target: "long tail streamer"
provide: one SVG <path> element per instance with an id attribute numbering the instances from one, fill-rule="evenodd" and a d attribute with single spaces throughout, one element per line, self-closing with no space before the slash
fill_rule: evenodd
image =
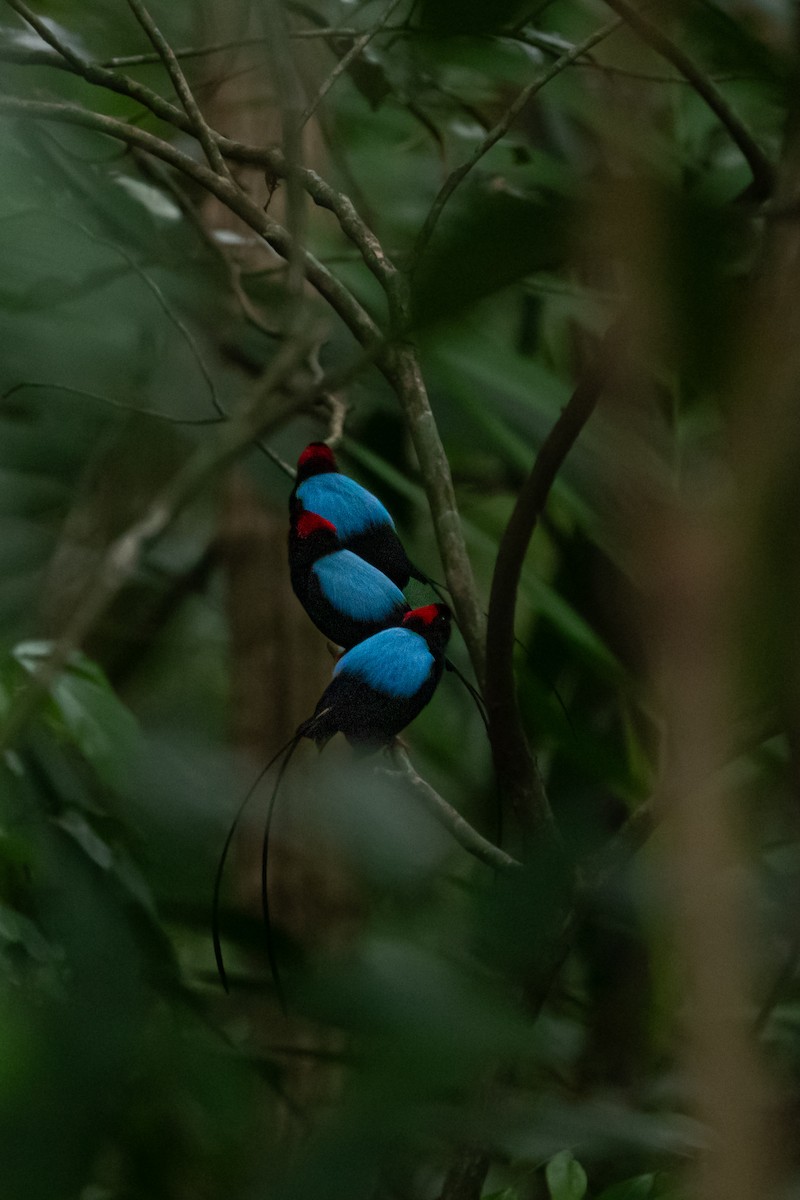
<path id="1" fill-rule="evenodd" d="M 271 829 L 278 791 L 285 772 L 300 741 L 304 735 L 301 728 L 283 750 L 289 750 L 279 768 L 267 807 L 262 844 L 261 867 L 261 899 L 267 955 L 276 992 L 282 1011 L 286 1016 L 287 1008 L 279 971 L 272 933 L 272 926 L 270 912 L 268 882 L 269 847 Z"/>
<path id="2" fill-rule="evenodd" d="M 219 861 L 214 884 L 212 903 L 212 937 L 215 957 L 218 974 L 226 992 L 230 992 L 222 951 L 220 931 L 220 896 L 225 866 L 233 838 L 246 807 L 266 774 L 284 752 L 297 743 L 298 734 L 294 734 L 278 751 L 260 771 L 242 801 L 229 828 Z"/>

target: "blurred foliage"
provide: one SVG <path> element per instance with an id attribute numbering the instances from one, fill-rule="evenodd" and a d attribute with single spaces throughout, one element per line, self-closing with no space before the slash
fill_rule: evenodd
<path id="1" fill-rule="evenodd" d="M 485 1200 L 665 1200 L 683 1195 L 683 1165 L 703 1141 L 675 1060 L 681 998 L 656 835 L 635 859 L 574 900 L 571 867 L 586 868 L 654 788 L 663 748 L 636 619 L 646 584 L 633 567 L 608 456 L 611 417 L 598 412 L 564 465 L 525 563 L 517 608 L 519 700 L 563 836 L 564 860 L 543 856 L 503 879 L 471 861 L 408 793 L 334 751 L 298 753 L 276 817 L 285 856 L 308 851 L 346 877 L 342 895 L 319 901 L 309 928 L 279 917 L 276 938 L 291 1008 L 283 1020 L 267 973 L 260 916 L 243 868 L 226 889 L 224 919 L 234 994 L 226 998 L 215 976 L 209 933 L 211 888 L 223 838 L 252 773 L 231 744 L 230 613 L 218 544 L 221 481 L 213 481 L 174 521 L 0 761 L 0 1148 L 3 1200 L 173 1200 L 273 1196 L 304 1200 L 438 1196 L 460 1146 L 484 1147 L 490 1160 Z M 748 200 L 749 168 L 712 112 L 674 69 L 624 27 L 556 77 L 466 178 L 445 210 L 414 277 L 415 337 L 453 476 L 483 603 L 515 494 L 615 306 L 646 280 L 666 330 L 640 442 L 618 442 L 620 479 L 635 465 L 655 493 L 671 493 L 695 473 L 716 482 L 746 319 L 747 281 L 761 250 L 765 222 Z M 0 720 L 5 721 L 96 574 L 103 552 L 274 360 L 286 297 L 281 264 L 227 213 L 206 210 L 202 193 L 95 132 L 4 115 L 0 125 Z M 599 0 L 485 3 L 427 0 L 398 7 L 325 96 L 306 143 L 310 164 L 349 196 L 394 259 L 405 263 L 447 170 L 468 158 L 520 89 L 611 15 Z M 744 813 L 758 941 L 759 1035 L 791 1110 L 800 1088 L 796 483 L 770 509 L 753 590 L 736 757 L 723 768 Z M 797 71 L 789 0 L 665 4 L 669 31 L 723 92 L 770 159 L 778 159 Z M 174 47 L 226 46 L 182 60 L 201 106 L 237 85 L 228 117 L 270 131 L 278 103 L 265 0 L 153 2 L 152 9 Z M 394 399 L 377 373 L 365 371 L 351 387 L 341 462 L 391 507 L 413 560 L 440 573 L 423 487 Z M 490 838 L 497 810 L 487 744 L 470 700 L 448 679 L 408 736 L 419 771 Z M 385 9 L 372 0 L 285 0 L 286 45 L 309 97 Z M 98 62 L 150 49 L 123 0 L 37 0 L 36 10 L 75 49 Z M 59 69 L 5 57 L 2 92 L 78 104 L 188 144 L 137 104 Z M 383 296 L 329 213 L 309 214 L 308 247 L 382 320 Z M 283 513 L 290 482 L 255 447 L 241 465 L 268 510 Z M 304 413 L 269 440 L 289 462 L 325 422 Z M 351 361 L 353 338 L 331 312 L 319 363 L 327 370 Z M 0 43 L 14 51 L 45 49 L 9 6 L 3 6 Z M 541 976 L 572 905 L 575 935 L 543 985 Z M 124 69 L 171 96 L 161 66 L 147 61 Z M 260 791 L 242 842 L 260 846 Z M 275 710 L 289 704 L 291 679 L 271 680 Z M 466 650 L 456 636 L 452 658 L 468 671 Z"/>

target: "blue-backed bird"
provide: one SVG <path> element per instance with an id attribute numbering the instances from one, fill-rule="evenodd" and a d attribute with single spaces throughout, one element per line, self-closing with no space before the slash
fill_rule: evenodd
<path id="1" fill-rule="evenodd" d="M 351 551 L 378 569 L 400 588 L 405 588 L 411 577 L 429 585 L 430 579 L 411 563 L 396 532 L 393 520 L 384 505 L 370 492 L 354 480 L 341 473 L 331 448 L 325 442 L 311 442 L 301 453 L 298 460 L 296 481 L 289 500 L 290 511 L 292 515 L 301 507 L 322 516 L 336 527 L 342 547 Z"/>
<path id="2" fill-rule="evenodd" d="M 282 988 L 270 932 L 268 873 L 270 831 L 279 785 L 297 746 L 304 737 L 314 741 L 320 751 L 337 732 L 342 732 L 349 742 L 364 752 L 374 752 L 391 743 L 395 736 L 411 723 L 432 698 L 445 666 L 445 648 L 451 631 L 451 613 L 446 604 L 432 604 L 406 612 L 399 626 L 382 630 L 348 650 L 335 664 L 332 681 L 326 688 L 313 713 L 261 771 L 244 798 L 228 832 L 217 869 L 212 902 L 212 936 L 217 969 L 224 988 L 228 990 L 219 927 L 219 899 L 225 864 L 234 833 L 245 807 L 266 772 L 283 756 L 268 804 L 262 844 L 261 889 L 263 915 L 267 934 L 267 951 L 277 994 L 285 1012 Z"/>
<path id="3" fill-rule="evenodd" d="M 410 607 L 402 592 L 391 579 L 351 550 L 343 548 L 337 527 L 319 514 L 306 511 L 299 498 L 293 505 L 290 518 L 289 557 L 291 582 L 296 595 L 317 628 L 338 645 L 349 648 L 380 630 L 399 624 Z M 445 667 L 457 677 L 473 699 L 484 726 L 489 730 L 482 696 L 450 659 L 445 659 Z"/>
<path id="4" fill-rule="evenodd" d="M 289 559 L 291 582 L 296 595 L 317 628 L 338 645 L 349 648 L 381 630 L 400 623 L 409 606 L 402 592 L 385 574 L 350 550 L 343 549 L 335 525 L 318 514 L 297 506 L 292 514 L 289 536 Z"/>

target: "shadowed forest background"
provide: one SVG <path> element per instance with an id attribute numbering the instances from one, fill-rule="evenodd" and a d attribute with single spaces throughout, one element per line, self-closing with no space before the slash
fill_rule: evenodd
<path id="1" fill-rule="evenodd" d="M 800 1195 L 800 16 L 790 0 L 151 0 L 0 0 L 0 1192 L 4 1200 L 784 1200 Z M 355 758 L 341 737 L 321 754 L 303 742 L 280 787 L 271 852 L 271 913 L 289 1014 L 282 1014 L 268 967 L 260 903 L 261 841 L 270 776 L 245 812 L 225 871 L 221 917 L 231 994 L 218 981 L 210 935 L 212 887 L 226 834 L 252 779 L 313 708 L 331 676 L 332 654 L 291 593 L 286 557 L 287 501 L 301 448 L 321 439 L 389 509 L 412 560 L 448 589 L 458 622 L 448 653 L 486 697 L 489 730 L 452 674 L 404 737 L 409 756 Z M 412 604 L 436 598 L 412 581 Z"/>

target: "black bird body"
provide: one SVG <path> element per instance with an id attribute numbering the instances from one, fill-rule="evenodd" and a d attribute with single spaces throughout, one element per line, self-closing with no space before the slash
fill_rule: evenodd
<path id="1" fill-rule="evenodd" d="M 400 589 L 405 588 L 411 576 L 425 583 L 430 582 L 409 560 L 396 532 L 393 520 L 383 504 L 365 488 L 339 471 L 334 454 L 326 443 L 317 442 L 308 444 L 298 459 L 297 476 L 289 503 L 292 516 L 303 509 L 316 513 L 332 523 L 336 528 L 342 547 L 359 556 L 389 578 Z"/>
<path id="2" fill-rule="evenodd" d="M 387 744 L 418 715 L 431 699 L 441 677 L 445 662 L 444 649 L 450 634 L 450 612 L 446 605 L 434 604 L 406 612 L 400 626 L 384 630 L 353 647 L 336 664 L 333 679 L 321 698 L 313 716 L 299 728 L 298 733 L 322 745 L 337 732 L 342 732 L 352 744 L 371 746 Z"/>
<path id="3" fill-rule="evenodd" d="M 338 645 L 349 648 L 380 631 L 400 624 L 409 606 L 400 589 L 383 573 L 350 550 L 342 549 L 337 530 L 332 523 L 313 512 L 306 512 L 299 507 L 293 512 L 289 535 L 289 561 L 291 582 L 296 595 L 317 628 Z"/>

